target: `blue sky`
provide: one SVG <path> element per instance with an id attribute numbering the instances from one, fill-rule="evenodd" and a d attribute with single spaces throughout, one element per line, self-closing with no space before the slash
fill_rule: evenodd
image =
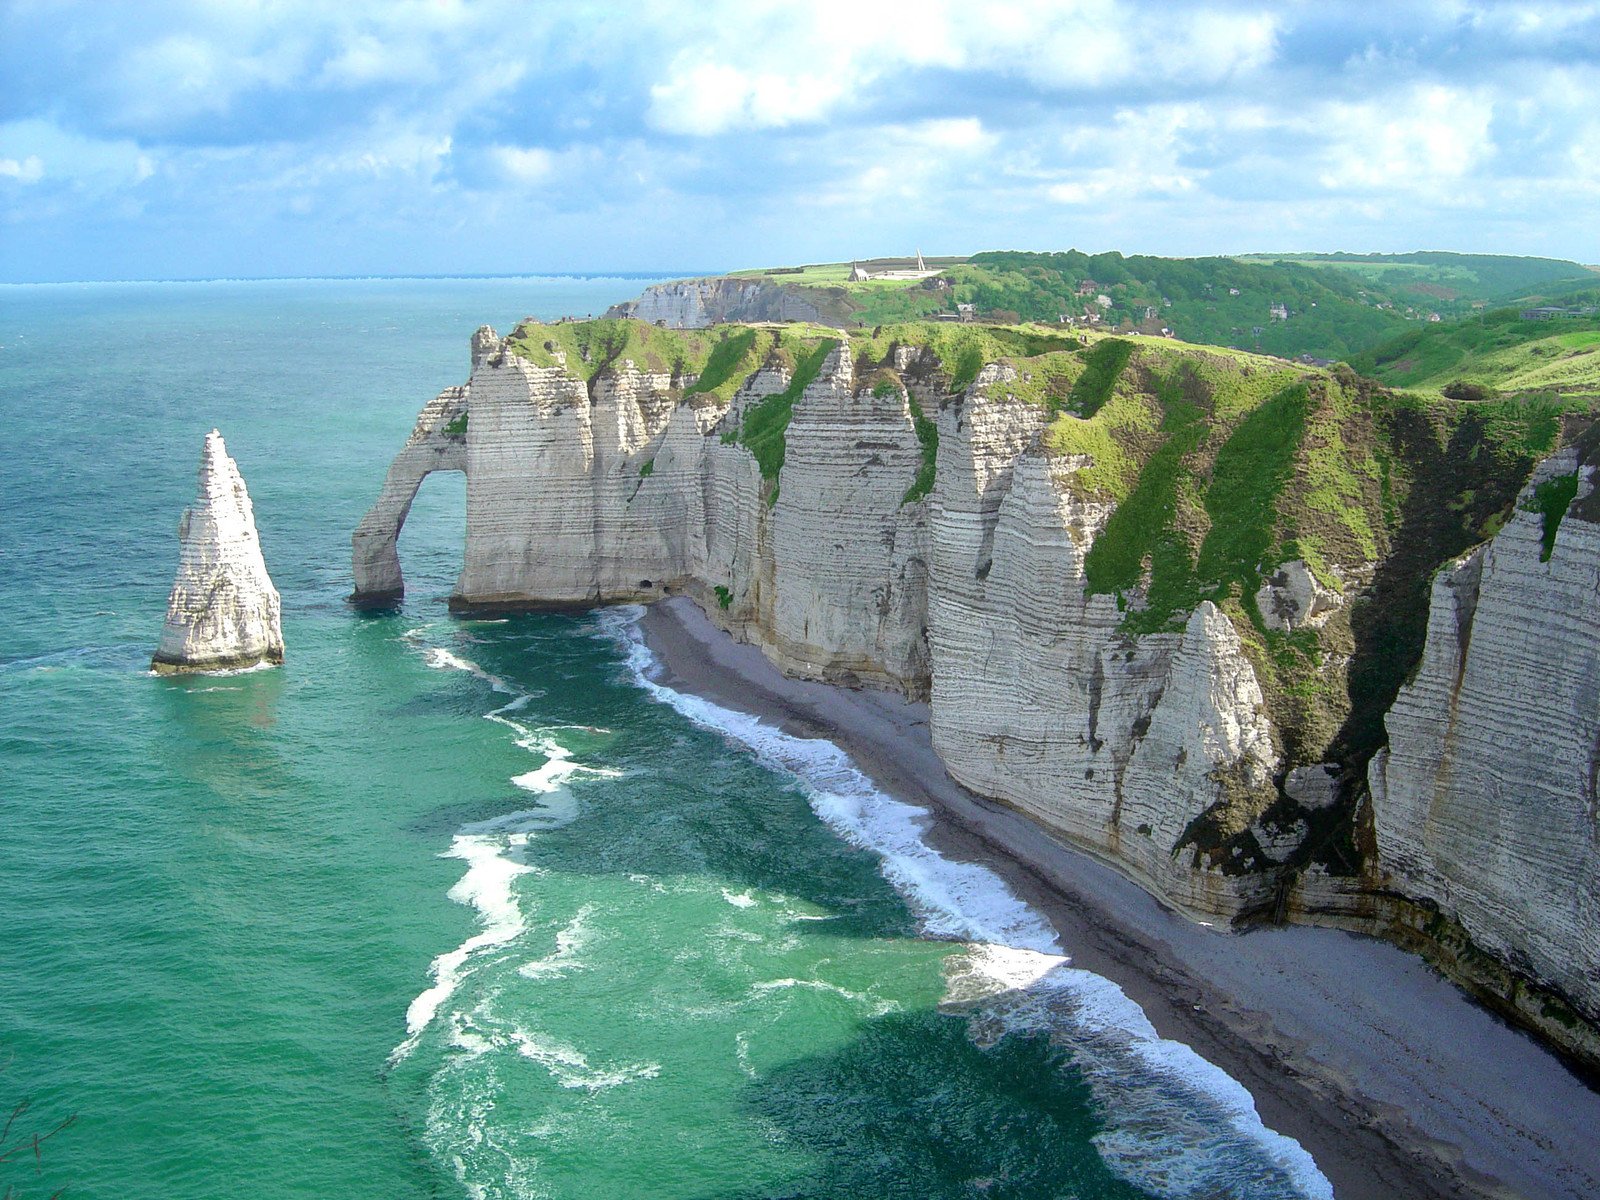
<path id="1" fill-rule="evenodd" d="M 115 3 L 9 0 L 0 5 L 0 280 L 717 269 L 907 252 L 962 253 L 988 248 L 1081 249 L 1176 254 L 1298 249 L 1456 249 L 1600 259 L 1600 2 L 1131 3 L 1126 0 L 836 0 L 550 3 L 453 0 L 254 0 Z"/>

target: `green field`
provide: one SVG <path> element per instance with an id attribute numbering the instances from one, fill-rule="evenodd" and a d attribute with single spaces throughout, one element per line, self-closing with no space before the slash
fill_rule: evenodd
<path id="1" fill-rule="evenodd" d="M 1350 360 L 1354 368 L 1388 385 L 1436 395 L 1455 383 L 1472 384 L 1499 395 L 1551 391 L 1573 396 L 1600 396 L 1600 319 L 1594 316 L 1543 321 L 1522 320 L 1517 309 L 1505 309 L 1457 322 L 1417 328 Z"/>
<path id="2" fill-rule="evenodd" d="M 1541 296 L 1573 286 L 1600 286 L 1600 275 L 1574 261 L 1541 258 L 1436 252 L 1389 255 L 1318 254 L 1246 255 L 1242 260 L 1260 263 L 1290 263 L 1358 280 L 1371 293 L 1400 307 L 1449 316 L 1465 316 L 1477 305 L 1509 303 L 1514 300 Z"/>

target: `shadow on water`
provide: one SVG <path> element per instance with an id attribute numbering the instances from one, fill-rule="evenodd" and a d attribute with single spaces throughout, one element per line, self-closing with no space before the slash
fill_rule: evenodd
<path id="1" fill-rule="evenodd" d="M 1124 999 L 1109 1000 L 1104 980 L 1061 966 L 1030 984 L 928 1010 L 871 1018 L 846 1046 L 779 1065 L 747 1086 L 743 1104 L 784 1139 L 809 1150 L 820 1165 L 804 1185 L 779 1191 L 726 1191 L 704 1200 L 843 1200 L 847 1197 L 1129 1200 L 1152 1196 L 1215 1200 L 1291 1200 L 1321 1186 L 1294 1174 L 1311 1161 L 1258 1126 L 1244 1091 L 1174 1044 L 1152 1042 Z"/>
<path id="2" fill-rule="evenodd" d="M 592 616 L 540 613 L 491 623 L 454 620 L 429 631 L 434 643 L 476 666 L 483 676 L 453 671 L 438 685 L 394 708 L 397 719 L 442 713 L 480 717 L 526 693 L 534 698 L 508 715 L 532 731 L 552 734 L 577 762 L 621 773 L 601 781 L 578 774 L 569 783 L 585 813 L 578 824 L 539 839 L 536 859 L 542 869 L 573 875 L 710 876 L 736 888 L 778 892 L 826 909 L 834 918 L 824 923 L 829 936 L 898 937 L 915 934 L 915 921 L 880 874 L 878 857 L 845 842 L 815 818 L 801 786 L 777 776 L 731 739 L 690 724 L 670 709 L 649 700 L 616 668 L 616 649 L 595 636 Z M 416 822 L 420 832 L 435 832 L 533 807 L 540 797 L 509 787 L 498 798 L 439 807 Z M 500 681 L 512 694 L 494 691 L 486 677 Z M 538 765 L 537 751 L 529 751 L 528 770 Z"/>
<path id="3" fill-rule="evenodd" d="M 1042 1033 L 1012 1034 L 988 1049 L 973 1043 L 965 1019 L 933 1012 L 879 1016 L 843 1049 L 785 1064 L 750 1086 L 744 1101 L 756 1115 L 820 1159 L 819 1173 L 802 1185 L 787 1190 L 727 1191 L 705 1200 L 853 1200 L 866 1196 L 895 1200 L 1041 1200 L 1045 1198 L 1136 1200 L 1145 1194 L 1113 1177 L 1090 1139 L 1103 1128 L 1090 1087 L 1072 1065 L 1071 1053 Z"/>

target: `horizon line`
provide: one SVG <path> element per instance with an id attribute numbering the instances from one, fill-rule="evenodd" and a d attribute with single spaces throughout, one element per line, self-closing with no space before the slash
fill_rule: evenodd
<path id="1" fill-rule="evenodd" d="M 698 277 L 708 272 L 673 272 L 638 270 L 622 271 L 601 270 L 597 271 L 576 271 L 476 273 L 455 272 L 432 274 L 407 273 L 385 274 L 242 276 L 238 275 L 148 278 L 25 280 L 0 280 L 0 287 L 108 286 L 136 284 L 180 284 L 225 283 L 407 281 L 474 281 L 550 279 L 587 280 L 620 279 L 672 279 Z"/>

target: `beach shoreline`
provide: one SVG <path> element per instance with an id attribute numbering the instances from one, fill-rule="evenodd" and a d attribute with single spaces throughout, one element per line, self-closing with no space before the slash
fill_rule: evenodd
<path id="1" fill-rule="evenodd" d="M 1505 1025 L 1416 958 L 1386 943 L 1331 929 L 1292 927 L 1233 933 L 1199 924 L 1165 907 L 1112 868 L 1053 839 L 1031 819 L 964 790 L 949 778 L 930 743 L 927 707 L 886 692 L 846 689 L 784 677 L 756 648 L 736 642 L 714 626 L 693 602 L 680 596 L 648 607 L 640 628 L 665 684 L 774 723 L 793 735 L 831 740 L 886 794 L 929 810 L 928 842 L 948 858 L 983 863 L 1054 925 L 1074 965 L 1111 980 L 1142 1008 L 1161 1036 L 1185 1043 L 1250 1090 L 1264 1124 L 1301 1142 L 1344 1200 L 1390 1200 L 1397 1197 L 1581 1198 L 1600 1194 L 1600 1096 L 1527 1035 Z"/>

